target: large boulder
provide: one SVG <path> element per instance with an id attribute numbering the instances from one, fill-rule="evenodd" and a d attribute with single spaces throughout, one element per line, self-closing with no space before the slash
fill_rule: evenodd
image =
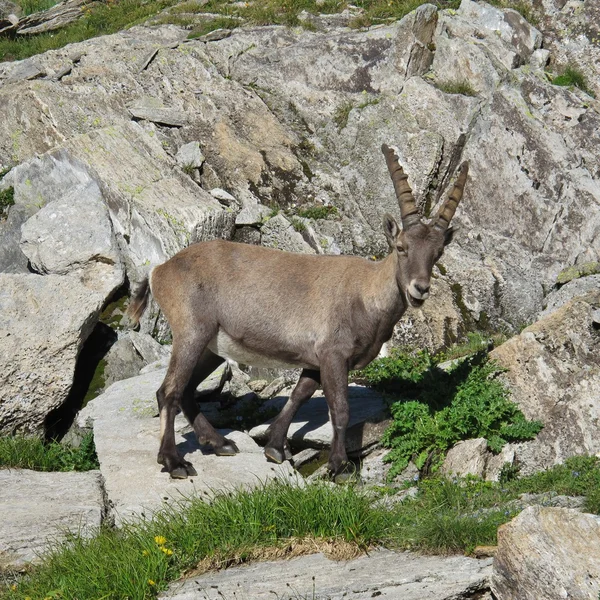
<path id="1" fill-rule="evenodd" d="M 65 402 L 72 387 L 76 361 L 84 343 L 94 328 L 105 299 L 104 295 L 86 286 L 76 276 L 8 274 L 0 274 L 0 431 L 20 431 L 44 433 L 46 416 Z"/>
<path id="2" fill-rule="evenodd" d="M 41 556 L 62 540 L 69 531 L 86 537 L 94 535 L 106 516 L 106 509 L 101 476 L 97 470 L 84 473 L 66 472 L 51 473 L 17 469 L 13 470 L 0 470 L 0 503 L 2 507 L 2 518 L 0 522 L 0 572 L 22 570 L 31 563 L 40 561 Z"/>
<path id="3" fill-rule="evenodd" d="M 597 600 L 600 592 L 600 523 L 598 517 L 571 509 L 534 506 L 524 510 L 512 521 L 500 527 L 498 531 L 498 549 L 494 562 L 491 586 L 497 600 L 562 600 L 566 598 L 574 600 Z"/>
<path id="4" fill-rule="evenodd" d="M 598 435 L 598 423 L 600 419 L 600 335 L 597 322 L 597 311 L 600 306 L 600 290 L 571 301 L 527 328 L 519 335 L 509 340 L 489 355 L 507 370 L 504 377 L 512 393 L 512 397 L 529 420 L 541 420 L 544 427 L 535 440 L 518 444 L 515 449 L 517 460 L 524 474 L 547 468 L 560 463 L 570 456 L 581 454 L 595 454 L 600 452 L 600 439 Z"/>

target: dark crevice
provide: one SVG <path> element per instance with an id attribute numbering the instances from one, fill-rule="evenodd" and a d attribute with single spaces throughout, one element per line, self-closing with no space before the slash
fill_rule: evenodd
<path id="1" fill-rule="evenodd" d="M 109 349 L 117 340 L 117 333 L 104 323 L 97 323 L 92 332 L 84 343 L 77 360 L 71 389 L 64 403 L 49 413 L 44 422 L 45 436 L 46 440 L 60 440 L 71 426 L 76 415 L 83 406 L 84 400 L 100 361 L 105 357 Z"/>

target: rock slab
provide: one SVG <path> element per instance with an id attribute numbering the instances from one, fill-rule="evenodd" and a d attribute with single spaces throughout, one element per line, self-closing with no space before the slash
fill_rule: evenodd
<path id="1" fill-rule="evenodd" d="M 102 484 L 102 476 L 97 470 L 83 473 L 69 472 L 55 472 L 49 473 L 17 469 L 13 470 L 0 470 L 0 572 L 19 570 L 31 563 L 38 561 L 41 554 L 62 537 L 66 530 L 75 531 L 90 535 L 99 527 L 106 512 Z"/>
<path id="2" fill-rule="evenodd" d="M 164 505 L 176 503 L 188 497 L 203 494 L 208 498 L 216 490 L 231 490 L 256 486 L 276 477 L 299 478 L 288 464 L 277 465 L 267 462 L 260 447 L 247 435 L 238 431 L 221 431 L 238 445 L 240 453 L 232 457 L 218 457 L 210 450 L 200 447 L 185 418 L 180 414 L 176 420 L 176 441 L 179 452 L 194 465 L 199 476 L 181 480 L 172 480 L 156 461 L 159 445 L 160 426 L 155 395 L 165 376 L 165 370 L 157 370 L 132 378 L 117 382 L 86 406 L 77 418 L 79 427 L 92 427 L 101 470 L 105 478 L 105 487 L 117 524 L 135 515 L 143 514 L 148 516 Z"/>
<path id="3" fill-rule="evenodd" d="M 349 386 L 349 393 L 350 419 L 347 430 L 346 448 L 349 453 L 357 451 L 378 442 L 388 423 L 386 416 L 386 405 L 382 396 L 374 390 L 354 384 Z M 329 413 L 326 400 L 322 392 L 317 392 L 315 396 L 308 401 L 299 409 L 290 426 L 288 433 L 288 440 L 298 446 L 321 448 L 329 447 L 333 437 L 333 430 L 329 417 Z M 267 423 L 254 427 L 249 433 L 251 437 L 260 441 L 266 441 L 266 432 L 272 420 Z M 265 403 L 264 407 L 275 407 L 279 409 L 287 402 L 288 397 L 278 397 Z"/>
<path id="4" fill-rule="evenodd" d="M 294 600 L 301 598 L 326 598 L 330 600 L 365 600 L 375 597 L 392 600 L 447 600 L 470 597 L 479 592 L 483 593 L 488 587 L 488 581 L 491 571 L 491 561 L 457 557 L 445 558 L 378 550 L 367 555 L 348 561 L 333 562 L 320 553 L 285 561 L 276 561 L 256 563 L 174 583 L 160 598 L 164 600 L 216 600 L 220 598 L 238 598 Z"/>
<path id="5" fill-rule="evenodd" d="M 533 506 L 524 511 L 512 521 L 502 526 L 498 532 L 498 551 L 493 565 L 492 591 L 499 600 L 562 600 L 597 600 L 600 590 L 600 522 L 596 516 L 568 509 Z"/>

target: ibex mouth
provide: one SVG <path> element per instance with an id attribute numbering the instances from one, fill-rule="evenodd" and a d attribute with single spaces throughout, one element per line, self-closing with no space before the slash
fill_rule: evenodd
<path id="1" fill-rule="evenodd" d="M 424 303 L 426 298 L 418 298 L 414 297 L 411 293 L 407 291 L 406 296 L 411 307 L 417 308 L 421 307 Z"/>

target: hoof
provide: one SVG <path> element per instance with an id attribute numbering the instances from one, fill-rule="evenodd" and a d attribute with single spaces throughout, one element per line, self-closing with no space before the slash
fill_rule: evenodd
<path id="1" fill-rule="evenodd" d="M 191 463 L 186 461 L 181 461 L 181 463 L 169 472 L 171 479 L 185 479 L 189 476 L 192 477 L 197 476 L 197 472 Z"/>
<path id="2" fill-rule="evenodd" d="M 354 463 L 349 461 L 345 462 L 335 471 L 330 470 L 330 478 L 337 484 L 342 484 L 347 483 L 352 481 L 356 482 L 360 479 L 359 474 Z"/>
<path id="3" fill-rule="evenodd" d="M 234 442 L 230 440 L 226 440 L 226 442 L 221 446 L 214 448 L 214 451 L 217 456 L 233 456 L 239 452 L 239 450 L 237 446 Z"/>
<path id="4" fill-rule="evenodd" d="M 284 451 L 285 459 L 287 460 L 291 460 L 293 457 L 293 455 L 290 448 L 288 443 L 286 442 L 284 446 Z"/>
<path id="5" fill-rule="evenodd" d="M 275 463 L 280 464 L 289 459 L 286 452 L 272 447 L 265 447 L 264 453 L 268 460 Z M 290 457 L 291 459 L 291 452 Z"/>

